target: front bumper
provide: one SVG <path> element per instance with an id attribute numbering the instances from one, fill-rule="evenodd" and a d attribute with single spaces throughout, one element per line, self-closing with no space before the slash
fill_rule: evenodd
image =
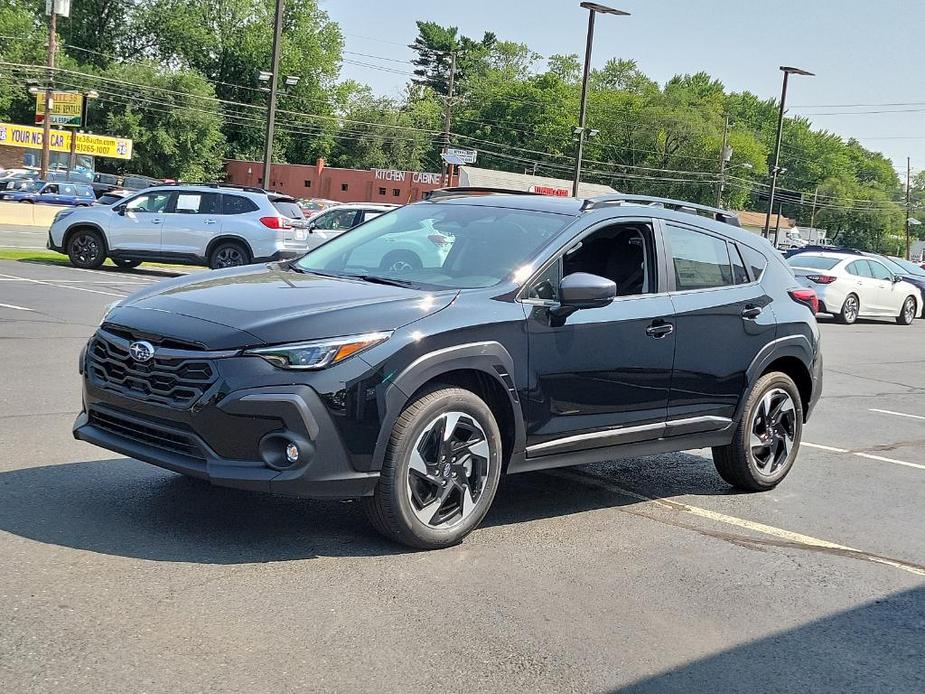
<path id="1" fill-rule="evenodd" d="M 351 498 L 372 495 L 379 473 L 355 470 L 342 439 L 318 393 L 308 385 L 281 384 L 233 389 L 244 361 L 247 367 L 260 366 L 254 358 L 235 358 L 220 365 L 221 377 L 189 408 L 176 408 L 128 396 L 96 383 L 86 372 L 86 362 L 81 361 L 84 374 L 84 408 L 73 425 L 74 438 L 189 476 L 204 479 L 216 485 L 309 498 Z M 299 446 L 299 461 L 288 466 L 284 453 L 287 442 Z M 249 385 L 261 380 L 251 378 Z"/>

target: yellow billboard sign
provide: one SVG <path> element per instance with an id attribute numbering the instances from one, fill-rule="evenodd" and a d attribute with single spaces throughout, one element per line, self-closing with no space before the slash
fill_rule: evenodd
<path id="1" fill-rule="evenodd" d="M 51 125 L 59 126 L 81 127 L 83 123 L 83 113 L 84 95 L 77 92 L 63 92 L 53 91 L 52 95 L 51 114 Z M 39 91 L 36 95 L 35 124 L 42 125 L 45 117 L 45 93 Z"/>
<path id="2" fill-rule="evenodd" d="M 131 139 L 87 134 L 52 129 L 49 145 L 50 150 L 60 152 L 69 152 L 71 147 L 71 138 L 76 135 L 76 153 L 101 157 L 121 159 L 131 159 L 133 143 Z M 43 128 L 5 123 L 0 123 L 0 146 L 14 146 L 35 149 L 42 149 Z"/>

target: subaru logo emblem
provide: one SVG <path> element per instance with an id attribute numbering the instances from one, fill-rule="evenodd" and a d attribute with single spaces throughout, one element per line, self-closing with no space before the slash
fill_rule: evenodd
<path id="1" fill-rule="evenodd" d="M 147 362 L 154 356 L 155 348 L 150 342 L 144 341 L 137 341 L 130 344 L 129 349 L 130 354 L 136 362 Z"/>

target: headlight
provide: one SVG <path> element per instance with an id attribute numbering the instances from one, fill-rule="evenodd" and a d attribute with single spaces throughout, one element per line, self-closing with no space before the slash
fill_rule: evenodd
<path id="1" fill-rule="evenodd" d="M 58 212 L 55 216 L 53 222 L 54 223 L 65 217 L 74 213 L 77 209 L 66 209 Z"/>
<path id="2" fill-rule="evenodd" d="M 247 350 L 243 354 L 260 357 L 280 368 L 300 370 L 321 369 L 340 362 L 360 352 L 385 341 L 390 337 L 391 332 L 378 332 L 367 334 L 328 339 Z"/>
<path id="3" fill-rule="evenodd" d="M 108 305 L 105 310 L 100 320 L 100 325 L 102 325 L 108 318 L 115 308 L 121 304 L 122 300 L 116 300 Z"/>

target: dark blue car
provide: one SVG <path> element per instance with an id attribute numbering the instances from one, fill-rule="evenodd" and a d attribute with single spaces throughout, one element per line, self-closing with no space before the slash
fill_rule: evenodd
<path id="1" fill-rule="evenodd" d="M 95 203 L 96 198 L 92 187 L 88 184 L 69 182 L 52 182 L 34 181 L 23 185 L 14 190 L 7 189 L 0 194 L 0 199 L 11 201 L 27 203 L 39 203 L 76 206 L 89 206 Z"/>

